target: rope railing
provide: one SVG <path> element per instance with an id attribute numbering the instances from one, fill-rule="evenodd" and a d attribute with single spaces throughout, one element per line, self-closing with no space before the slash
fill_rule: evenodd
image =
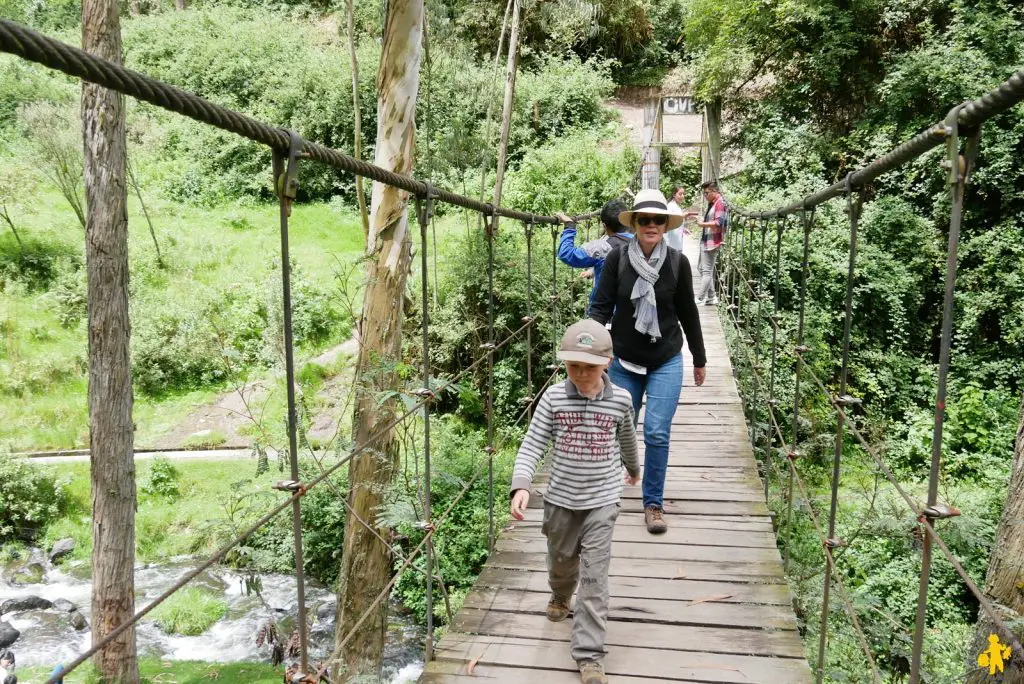
<path id="1" fill-rule="evenodd" d="M 781 278 L 781 241 L 786 229 L 782 219 L 799 212 L 803 229 L 803 252 L 798 300 L 799 309 L 795 356 L 793 419 L 788 459 L 791 470 L 787 490 L 785 561 L 787 570 L 791 553 L 793 487 L 805 489 L 795 463 L 799 457 L 800 378 L 805 372 L 825 396 L 836 420 L 835 448 L 831 464 L 829 515 L 824 539 L 827 564 L 835 570 L 832 550 L 844 544 L 835 536 L 845 432 L 849 432 L 871 457 L 882 474 L 893 485 L 925 531 L 910 669 L 910 683 L 919 684 L 922 676 L 922 656 L 933 543 L 953 567 L 1002 638 L 1020 653 L 1021 645 L 992 604 L 963 567 L 935 529 L 934 521 L 958 515 L 955 509 L 938 501 L 942 433 L 951 348 L 953 304 L 960 226 L 963 215 L 964 192 L 978 152 L 980 125 L 1024 99 L 1024 70 L 1020 70 L 998 88 L 975 100 L 952 108 L 942 123 L 936 124 L 858 170 L 848 173 L 842 182 L 770 211 L 751 211 L 735 205 L 730 207 L 737 224 L 725 244 L 725 273 L 718 276 L 739 346 L 753 345 L 753 358 L 746 352 L 753 381 L 750 396 L 744 396 L 751 418 L 751 442 L 757 447 L 755 432 L 759 411 L 766 410 L 781 445 L 786 443 L 776 416 L 775 376 L 780 340 L 786 337 L 779 325 L 779 282 Z M 909 496 L 880 455 L 849 418 L 849 408 L 862 402 L 847 393 L 857 249 L 857 230 L 863 189 L 868 182 L 945 142 L 947 155 L 942 163 L 952 198 L 932 444 L 927 501 L 921 506 Z M 843 194 L 850 225 L 849 261 L 846 277 L 841 359 L 837 378 L 838 392 L 831 392 L 804 356 L 811 351 L 804 345 L 810 234 L 817 206 Z M 775 220 L 777 233 L 775 291 L 771 316 L 764 315 L 765 243 L 769 220 Z M 834 571 L 825 574 L 815 676 L 818 684 L 824 680 L 824 664 L 828 641 L 829 594 L 834 581 L 839 588 Z M 762 331 L 766 318 L 772 334 L 770 391 L 762 403 L 758 397 L 765 384 L 759 364 Z M 764 452 L 765 491 L 772 471 L 770 438 Z M 755 237 L 760 223 L 761 250 L 755 255 Z M 815 516 L 805 491 L 810 516 Z M 855 615 L 850 616 L 860 637 Z M 821 532 L 817 519 L 813 520 L 816 531 Z"/>
<path id="2" fill-rule="evenodd" d="M 534 345 L 532 330 L 537 320 L 532 308 L 534 227 L 539 224 L 551 224 L 553 241 L 551 320 L 557 349 L 558 312 L 557 265 L 558 218 L 496 206 L 435 187 L 430 183 L 384 169 L 304 138 L 292 130 L 278 128 L 50 38 L 11 21 L 0 19 L 0 50 L 152 104 L 265 145 L 273 149 L 273 178 L 280 205 L 281 251 L 289 457 L 291 481 L 278 488 L 291 494 L 148 604 L 105 635 L 67 665 L 62 674 L 67 675 L 114 640 L 159 605 L 290 506 L 292 510 L 298 604 L 299 667 L 303 675 L 310 672 L 304 593 L 305 581 L 302 556 L 301 498 L 404 421 L 422 415 L 424 456 L 422 493 L 424 539 L 409 553 L 403 555 L 346 501 L 346 510 L 402 563 L 400 568 L 335 649 L 340 651 L 392 590 L 402 571 L 410 567 L 422 552 L 425 562 L 424 576 L 427 608 L 426 660 L 433 657 L 433 625 L 434 537 L 453 509 L 479 479 L 485 465 L 488 473 L 488 549 L 493 552 L 495 535 L 494 492 L 494 456 L 505 440 L 495 442 L 494 399 L 494 355 L 525 331 L 527 350 L 527 392 L 514 427 L 532 412 L 535 401 L 556 376 L 561 367 L 555 358 L 548 378 L 536 392 L 532 380 Z M 311 160 L 412 193 L 420 231 L 422 334 L 421 356 L 423 387 L 415 392 L 418 399 L 408 410 L 391 418 L 371 436 L 307 483 L 301 483 L 298 465 L 298 432 L 294 377 L 288 221 L 299 183 L 298 167 L 301 160 Z M 484 352 L 454 376 L 434 388 L 431 382 L 427 247 L 427 233 L 436 200 L 478 212 L 487 219 L 487 342 L 480 347 Z M 487 369 L 487 457 L 437 520 L 432 517 L 430 404 L 436 397 L 485 364 Z M 518 328 L 496 341 L 494 315 L 494 227 L 499 216 L 522 221 L 527 245 L 527 313 Z M 573 221 L 589 223 L 601 214 L 598 210 L 574 217 Z M 570 300 L 575 301 L 575 288 L 570 287 Z M 327 675 L 323 666 L 316 678 Z"/>

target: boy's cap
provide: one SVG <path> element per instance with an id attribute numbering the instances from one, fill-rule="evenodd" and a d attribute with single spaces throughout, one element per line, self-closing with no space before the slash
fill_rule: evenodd
<path id="1" fill-rule="evenodd" d="M 605 365 L 613 355 L 612 339 L 607 329 L 599 323 L 591 319 L 586 319 L 570 326 L 564 334 L 557 357 L 561 360 L 584 363 L 595 365 Z"/>

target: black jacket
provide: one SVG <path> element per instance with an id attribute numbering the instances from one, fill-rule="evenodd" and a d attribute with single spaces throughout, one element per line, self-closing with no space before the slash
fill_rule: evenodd
<path id="1" fill-rule="evenodd" d="M 620 270 L 619 261 L 628 258 L 624 248 L 617 248 L 607 255 L 596 295 L 590 310 L 590 317 L 602 324 L 612 321 L 611 333 L 615 356 L 630 362 L 654 370 L 681 352 L 684 333 L 696 367 L 701 368 L 707 364 L 698 310 L 694 297 L 691 266 L 685 256 L 679 259 L 678 279 L 674 276 L 671 264 L 667 261 L 661 269 L 654 288 L 658 312 L 658 322 L 662 337 L 652 343 L 651 337 L 635 330 L 634 307 L 630 297 L 638 275 L 628 263 Z"/>

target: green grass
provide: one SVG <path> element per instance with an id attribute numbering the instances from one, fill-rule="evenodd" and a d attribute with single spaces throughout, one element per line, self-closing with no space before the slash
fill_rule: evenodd
<path id="1" fill-rule="evenodd" d="M 283 675 L 283 667 L 275 667 L 261 663 L 233 663 L 229 664 L 183 661 L 164 661 L 153 658 L 139 658 L 140 671 L 142 684 L 209 684 L 213 682 L 220 684 L 279 684 Z M 93 684 L 98 681 L 91 664 L 86 664 L 64 678 L 65 684 Z M 19 681 L 32 682 L 40 682 L 45 681 L 52 668 L 28 668 L 20 667 L 18 671 Z"/>
<path id="2" fill-rule="evenodd" d="M 213 448 L 224 444 L 227 440 L 226 436 L 221 432 L 217 430 L 211 430 L 191 435 L 183 441 L 182 447 L 186 449 L 193 449 L 200 450 Z"/>
<path id="3" fill-rule="evenodd" d="M 137 199 L 129 197 L 129 244 L 133 317 L 145 316 L 144 303 L 158 301 L 193 302 L 201 292 L 256 281 L 270 292 L 279 287 L 272 270 L 279 260 L 278 208 L 274 205 L 227 205 L 210 209 L 178 204 L 153 194 L 144 197 L 155 226 L 166 268 L 157 267 L 155 251 Z M 85 321 L 70 328 L 61 328 L 52 294 L 16 287 L 0 292 L 0 372 L 18 383 L 13 390 L 0 392 L 0 447 L 16 451 L 87 447 L 88 441 L 87 374 L 87 345 Z M 357 217 L 333 204 L 296 205 L 290 221 L 290 254 L 308 278 L 330 289 L 340 262 L 357 259 L 363 250 L 363 236 Z M 84 258 L 84 235 L 70 209 L 57 193 L 40 184 L 27 199 L 7 205 L 24 240 L 65 243 Z M 156 399 L 136 392 L 134 411 L 137 446 L 147 446 L 172 429 L 194 406 L 208 402 L 222 387 L 207 387 L 198 390 L 169 393 Z M 300 356 L 309 356 L 341 340 L 327 340 L 316 348 L 300 350 Z M 6 230 L 0 240 L 13 240 Z"/>
<path id="4" fill-rule="evenodd" d="M 139 494 L 139 501 L 136 517 L 136 560 L 143 563 L 163 561 L 177 556 L 196 553 L 201 555 L 216 550 L 218 539 L 210 530 L 209 522 L 225 519 L 225 505 L 234 498 L 233 484 L 242 480 L 252 480 L 252 486 L 269 493 L 270 485 L 282 477 L 272 463 L 270 471 L 256 479 L 256 462 L 249 460 L 178 460 L 173 462 L 180 475 L 179 488 L 182 495 L 177 499 L 145 494 L 141 486 L 148 482 L 152 460 L 137 460 L 136 477 Z M 92 543 L 91 516 L 91 492 L 88 462 L 76 462 L 54 466 L 58 475 L 67 482 L 65 486 L 70 501 L 67 515 L 46 529 L 44 545 L 47 549 L 57 539 L 68 537 L 75 539 L 76 547 L 71 559 L 86 561 L 90 558 Z"/>
<path id="5" fill-rule="evenodd" d="M 215 623 L 227 614 L 227 603 L 221 598 L 197 587 L 187 587 L 173 595 L 157 607 L 149 617 L 167 633 L 189 636 L 198 636 L 205 632 Z"/>

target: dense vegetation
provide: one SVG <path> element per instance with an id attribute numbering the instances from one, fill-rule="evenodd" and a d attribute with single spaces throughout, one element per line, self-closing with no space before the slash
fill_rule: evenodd
<path id="1" fill-rule="evenodd" d="M 698 97 L 724 99 L 727 153 L 745 151 L 745 166 L 725 183 L 731 201 L 766 208 L 829 184 L 945 115 L 949 107 L 991 88 L 1024 63 L 1024 14 L 1005 0 L 865 0 L 849 3 L 724 0 L 560 0 L 527 5 L 504 203 L 537 212 L 589 210 L 622 190 L 638 162 L 600 102 L 619 87 L 691 78 Z M 280 368 L 273 223 L 266 150 L 144 105 L 130 105 L 129 150 L 165 255 L 160 265 L 136 200 L 132 199 L 133 356 L 140 434 L 158 435 L 194 400 Z M 85 433 L 82 237 L 74 208 L 51 182 L 77 108 L 77 85 L 36 67 L 0 57 L 0 202 L 19 234 L 0 224 L 0 441 L 18 449 L 81 445 Z M 1024 116 L 1017 109 L 987 124 L 964 224 L 941 497 L 964 514 L 942 525 L 942 535 L 976 580 L 982 579 L 1003 500 L 1024 366 L 1024 186 L 1020 180 Z M 850 391 L 863 399 L 855 420 L 914 496 L 922 496 L 929 458 L 949 203 L 936 150 L 866 187 L 857 266 Z M 353 119 L 347 51 L 336 6 L 326 1 L 235 0 L 174 12 L 147 1 L 123 26 L 128 65 L 341 149 L 351 149 Z M 505 1 L 438 0 L 428 4 L 431 58 L 420 90 L 417 170 L 440 185 L 471 194 L 490 184 L 495 129 L 486 114 L 501 109 L 491 64 Z M 838 561 L 874 655 L 891 682 L 905 681 L 920 561 L 919 532 L 909 511 L 853 440 L 847 438 L 838 535 L 850 542 Z M 306 356 L 341 341 L 352 326 L 350 266 L 362 250 L 350 178 L 310 164 L 303 169 L 302 200 L 294 221 L 298 283 L 297 334 Z M 433 366 L 439 382 L 467 366 L 486 337 L 486 250 L 472 217 L 449 211 L 439 227 L 441 275 L 432 320 Z M 812 238 L 807 324 L 813 370 L 834 385 L 838 371 L 849 228 L 840 201 L 818 210 Z M 440 514 L 483 464 L 483 373 L 479 372 L 439 398 L 436 434 L 434 512 Z M 926 652 L 927 682 L 949 682 L 965 670 L 977 604 L 941 558 L 933 571 Z M 485 557 L 487 532 L 486 488 L 477 481 L 438 535 L 441 570 L 456 604 Z M 545 380 L 554 330 L 582 312 L 583 289 L 567 272 L 534 269 L 533 385 Z M 805 383 L 801 397 L 800 466 L 817 513 L 826 512 L 835 418 L 821 393 Z M 337 574 L 347 479 L 341 476 L 306 498 L 308 570 L 327 582 Z M 505 221 L 496 243 L 496 337 L 508 335 L 527 312 L 525 245 L 521 226 Z M 495 406 L 503 447 L 496 457 L 499 488 L 506 479 L 522 406 L 526 341 L 520 336 L 495 359 Z M 793 584 L 809 645 L 818 633 L 823 560 L 817 535 L 799 504 L 791 544 Z M 385 512 L 405 550 L 422 539 L 415 475 L 422 467 L 421 434 L 414 424 L 403 435 L 404 471 Z M 380 2 L 356 1 L 363 135 L 368 154 L 374 141 Z M 868 682 L 849 619 L 836 607 L 828 618 L 833 636 L 826 671 L 831 681 Z M 0 0 L 0 12 L 71 39 L 78 19 L 75 2 Z M 232 562 L 255 571 L 289 567 L 290 525 L 283 517 L 244 546 Z M 235 487 L 197 548 L 224 538 L 253 518 L 268 499 L 249 483 Z M 791 220 L 783 238 L 780 325 L 793 339 L 800 268 L 800 232 Z M 418 297 L 413 295 L 402 393 L 410 404 L 417 380 Z M 420 576 L 406 571 L 397 588 L 405 604 L 422 615 L 425 604 Z M 68 510 L 67 496 L 57 488 L 29 504 L 46 521 Z M 791 406 L 793 357 L 785 353 L 777 391 L 783 407 Z M 533 241 L 535 265 L 550 264 L 551 234 L 538 228 Z M 665 168 L 665 181 L 694 181 L 692 162 Z M 266 420 L 263 442 L 281 444 L 280 410 Z M 311 365 L 304 380 L 312 396 L 326 375 Z M 773 475 L 772 507 L 784 512 L 780 478 Z M 551 287 L 564 296 L 556 315 L 548 310 Z M 344 427 L 326 462 L 347 447 Z M 763 438 L 771 424 L 762 411 L 755 428 Z M 305 426 L 324 406 L 304 410 Z M 154 489 L 144 500 L 169 500 Z"/>
<path id="2" fill-rule="evenodd" d="M 699 94 L 724 98 L 736 133 L 726 144 L 748 152 L 748 164 L 726 184 L 734 201 L 757 208 L 774 206 L 831 183 L 942 117 L 950 107 L 994 87 L 1024 63 L 1020 47 L 1024 29 L 1020 8 L 1004 2 L 786 3 L 765 11 L 746 2 L 688 2 L 686 34 Z M 989 552 L 1005 494 L 1018 406 L 1021 400 L 1022 340 L 1021 275 L 1024 271 L 1024 226 L 1019 222 L 1024 199 L 1017 171 L 1024 160 L 1019 138 L 1024 118 L 1018 108 L 985 125 L 978 169 L 967 195 L 957 288 L 955 334 L 940 499 L 961 509 L 962 516 L 941 525 L 943 537 L 979 584 L 983 582 Z M 855 410 L 857 423 L 913 495 L 923 500 L 929 460 L 950 199 L 936 150 L 865 187 L 867 203 L 860 223 L 849 390 L 865 402 Z M 838 536 L 852 544 L 839 552 L 839 565 L 880 668 L 895 682 L 908 671 L 920 559 L 920 534 L 911 513 L 850 436 L 846 439 Z M 839 370 L 849 230 L 842 200 L 819 209 L 811 239 L 808 320 L 811 367 L 835 388 Z M 978 606 L 948 563 L 940 557 L 933 569 L 925 649 L 927 682 L 952 681 L 968 668 L 973 657 L 968 651 Z M 835 421 L 822 393 L 805 381 L 801 396 L 800 466 L 819 516 L 826 515 Z M 792 571 L 808 633 L 817 642 L 823 562 L 818 539 L 798 497 Z M 834 638 L 826 669 L 836 681 L 869 681 L 846 613 L 834 604 L 828 622 Z M 781 287 L 782 325 L 790 340 L 795 338 L 801 231 L 792 219 L 784 236 Z M 792 406 L 792 355 L 785 354 L 780 395 L 783 407 Z M 785 506 L 781 484 L 772 505 L 782 515 Z M 772 427 L 762 411 L 757 426 L 762 435 Z M 774 265 L 764 275 L 772 288 Z"/>

